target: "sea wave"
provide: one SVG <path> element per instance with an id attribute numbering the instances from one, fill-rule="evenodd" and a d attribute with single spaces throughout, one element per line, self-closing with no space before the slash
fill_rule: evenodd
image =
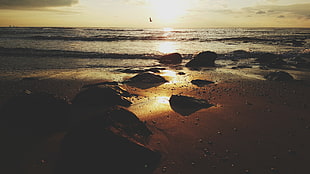
<path id="1" fill-rule="evenodd" d="M 4 56 L 25 57 L 43 57 L 41 58 L 48 57 L 71 58 L 100 58 L 121 59 L 157 59 L 162 55 L 146 54 L 125 54 L 109 53 L 89 52 L 76 51 L 56 50 L 44 50 L 40 49 L 24 48 L 8 48 L 0 47 L 0 55 Z"/>
<path id="2" fill-rule="evenodd" d="M 41 40 L 54 40 L 73 41 L 108 41 L 106 42 L 113 41 L 128 41 L 147 40 L 174 40 L 167 37 L 161 36 L 122 36 L 104 35 L 96 35 L 98 36 L 84 37 L 78 37 L 60 36 L 36 36 L 28 37 L 28 39 Z"/>
<path id="3" fill-rule="evenodd" d="M 301 47 L 308 42 L 305 40 L 309 38 L 303 37 L 286 37 L 286 39 L 281 39 L 281 37 L 266 38 L 262 37 L 238 37 L 216 38 L 205 38 L 191 37 L 187 38 L 183 37 L 156 36 L 124 36 L 102 35 L 97 35 L 95 36 L 86 37 L 56 36 L 36 36 L 28 37 L 28 39 L 37 40 L 50 40 L 73 41 L 99 41 L 103 42 L 122 41 L 177 41 L 188 42 L 192 41 L 205 42 L 227 42 L 231 41 L 233 42 L 254 43 L 258 43 L 272 45 L 286 45 L 296 47 Z"/>
<path id="4" fill-rule="evenodd" d="M 164 54 L 127 54 L 111 53 L 89 52 L 78 51 L 58 50 L 32 49 L 34 48 L 8 48 L 0 47 L 0 56 L 25 57 L 38 57 L 45 58 L 45 57 L 49 58 L 53 57 L 54 58 L 82 58 L 93 59 L 91 58 L 98 59 L 159 59 Z M 239 58 L 237 59 L 250 58 L 256 58 L 270 52 L 253 51 L 235 50 L 235 51 L 218 54 L 218 59 L 232 59 Z M 310 52 L 307 48 L 298 52 L 289 52 L 277 53 L 278 56 L 284 58 L 301 57 L 305 57 L 310 58 Z M 193 58 L 197 54 L 182 54 L 183 59 L 189 59 Z"/>

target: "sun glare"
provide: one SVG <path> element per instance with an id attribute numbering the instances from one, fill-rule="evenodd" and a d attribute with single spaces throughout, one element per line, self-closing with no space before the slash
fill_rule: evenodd
<path id="1" fill-rule="evenodd" d="M 157 50 L 162 53 L 172 53 L 177 51 L 177 46 L 175 42 L 170 42 L 166 41 L 168 42 L 161 42 L 158 46 Z"/>
<path id="2" fill-rule="evenodd" d="M 188 1 L 176 0 L 149 0 L 150 7 L 156 16 L 154 16 L 154 20 L 156 18 L 162 23 L 169 23 L 174 22 L 186 14 L 186 11 L 188 7 Z"/>

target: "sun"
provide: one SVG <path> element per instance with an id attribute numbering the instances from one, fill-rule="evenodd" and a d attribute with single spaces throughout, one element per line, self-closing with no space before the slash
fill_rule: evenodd
<path id="1" fill-rule="evenodd" d="M 154 14 L 156 16 L 153 16 L 153 17 L 155 21 L 156 19 L 161 23 L 173 23 L 180 19 L 180 18 L 186 14 L 188 8 L 189 2 L 190 1 L 178 0 L 149 0 L 149 5 L 151 10 Z"/>

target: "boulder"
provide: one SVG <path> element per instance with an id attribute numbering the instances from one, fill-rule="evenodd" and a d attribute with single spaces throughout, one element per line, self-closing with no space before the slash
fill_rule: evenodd
<path id="1" fill-rule="evenodd" d="M 113 126 L 116 129 L 120 130 L 128 136 L 142 143 L 149 138 L 149 137 L 152 133 L 146 126 L 144 122 L 140 121 L 140 119 L 133 113 L 125 109 L 121 108 L 114 108 L 113 110 L 109 111 L 105 114 L 102 114 L 110 120 L 111 125 L 109 126 Z"/>
<path id="2" fill-rule="evenodd" d="M 215 59 L 217 58 L 217 54 L 214 52 L 209 51 L 205 51 L 200 53 L 191 60 L 184 66 L 189 67 L 211 67 L 215 66 Z"/>
<path id="3" fill-rule="evenodd" d="M 290 81 L 295 79 L 288 73 L 283 71 L 278 71 L 276 72 L 272 72 L 266 75 L 265 77 L 267 80 L 274 81 Z"/>
<path id="4" fill-rule="evenodd" d="M 273 68 L 282 68 L 288 64 L 286 62 L 282 60 L 281 56 L 276 54 L 270 53 L 263 53 L 265 54 L 258 55 L 256 61 L 260 63 L 261 65 Z"/>
<path id="5" fill-rule="evenodd" d="M 122 174 L 127 173 L 144 174 L 148 174 L 152 173 L 159 163 L 161 157 L 160 153 L 150 149 L 141 144 L 131 140 L 131 136 L 128 130 L 123 130 L 121 126 L 136 127 L 136 123 L 142 122 L 128 111 L 121 109 L 117 110 L 112 110 L 104 114 L 90 120 L 84 122 L 78 126 L 75 127 L 66 134 L 61 144 L 60 152 L 60 156 L 55 169 L 57 174 L 63 174 L 74 173 L 78 174 L 93 173 L 105 173 Z"/>
<path id="6" fill-rule="evenodd" d="M 235 58 L 249 58 L 250 57 L 250 53 L 244 50 L 236 50 L 232 52 L 232 56 Z"/>
<path id="7" fill-rule="evenodd" d="M 164 56 L 160 57 L 159 62 L 165 64 L 180 64 L 182 62 L 182 58 L 181 54 L 177 53 L 170 53 L 172 54 L 162 55 Z"/>
<path id="8" fill-rule="evenodd" d="M 145 89 L 153 87 L 158 86 L 166 82 L 167 82 L 167 80 L 159 75 L 157 75 L 150 73 L 141 73 L 133 77 L 126 81 L 124 82 L 132 86 L 137 87 L 143 89 Z"/>
<path id="9" fill-rule="evenodd" d="M 131 102 L 127 100 L 122 96 L 120 92 L 110 87 L 104 86 L 106 87 L 92 87 L 85 90 L 81 92 L 76 95 L 72 102 L 75 106 L 96 106 L 108 108 L 113 106 L 118 105 L 127 107 L 131 105 Z"/>
<path id="10" fill-rule="evenodd" d="M 0 118 L 1 122 L 7 128 L 9 133 L 14 134 L 13 136 L 34 138 L 39 137 L 45 137 L 57 132 L 66 130 L 68 125 L 69 115 L 69 104 L 64 100 L 58 98 L 51 94 L 45 93 L 31 93 L 31 91 L 27 90 L 25 92 L 17 96 L 10 99 L 4 104 L 0 110 Z"/>
<path id="11" fill-rule="evenodd" d="M 202 87 L 210 84 L 214 84 L 214 82 L 206 80 L 202 80 L 198 79 L 196 80 L 192 80 L 191 83 L 198 86 L 198 87 Z"/>
<path id="12" fill-rule="evenodd" d="M 173 110 L 178 113 L 184 116 L 187 116 L 203 108 L 208 108 L 214 105 L 211 104 L 207 101 L 202 99 L 198 99 L 191 97 L 179 95 L 172 95 L 169 100 L 170 105 Z"/>

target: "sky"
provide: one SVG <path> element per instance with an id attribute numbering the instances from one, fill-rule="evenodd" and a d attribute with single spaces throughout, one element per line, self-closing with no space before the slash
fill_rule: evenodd
<path id="1" fill-rule="evenodd" d="M 198 28 L 221 27 L 310 27 L 310 0 L 211 0 L 0 0 L 0 26 L 11 26 L 52 27 L 118 27 L 151 28 L 161 28 L 165 27 L 178 28 Z"/>

